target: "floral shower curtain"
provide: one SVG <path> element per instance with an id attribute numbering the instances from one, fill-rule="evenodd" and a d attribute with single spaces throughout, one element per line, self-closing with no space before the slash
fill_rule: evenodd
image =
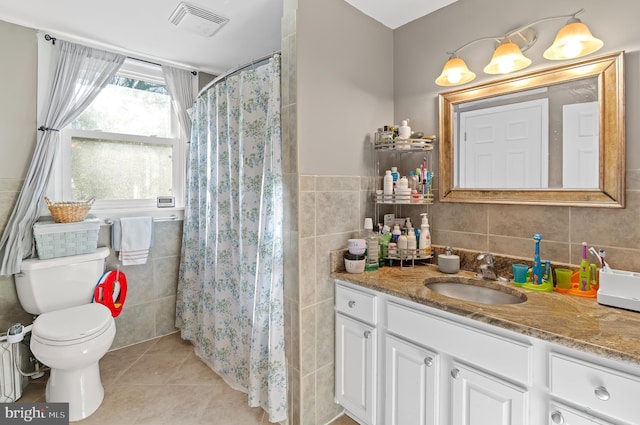
<path id="1" fill-rule="evenodd" d="M 177 300 L 176 323 L 184 338 L 192 341 L 199 356 L 234 388 L 248 393 L 250 407 L 262 406 L 268 413 L 270 422 L 284 421 L 287 416 L 286 368 L 284 346 L 282 166 L 280 120 L 280 56 L 275 54 L 267 64 L 241 72 L 213 85 L 197 99 L 194 109 L 187 178 L 186 206 Z"/>

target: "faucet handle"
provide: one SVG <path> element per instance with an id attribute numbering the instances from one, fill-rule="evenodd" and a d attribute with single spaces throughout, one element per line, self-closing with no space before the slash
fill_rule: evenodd
<path id="1" fill-rule="evenodd" d="M 490 265 L 494 265 L 495 263 L 495 257 L 490 253 L 486 252 L 478 255 L 476 258 L 479 261 L 485 260 L 485 263 Z"/>

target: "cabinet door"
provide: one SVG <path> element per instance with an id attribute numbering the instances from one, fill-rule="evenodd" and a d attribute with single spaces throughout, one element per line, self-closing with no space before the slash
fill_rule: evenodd
<path id="1" fill-rule="evenodd" d="M 450 372 L 452 393 L 451 408 L 452 425 L 528 425 L 528 394 L 526 390 L 511 384 L 495 376 L 477 371 L 453 361 Z"/>
<path id="2" fill-rule="evenodd" d="M 335 380 L 336 401 L 352 414 L 365 423 L 371 425 L 375 425 L 375 392 L 376 338 L 376 329 L 340 314 L 336 314 L 336 373 Z"/>
<path id="3" fill-rule="evenodd" d="M 385 387 L 385 425 L 438 425 L 437 396 L 437 381 L 439 360 L 437 355 L 425 349 L 403 341 L 388 334 L 385 339 L 386 360 Z"/>
<path id="4" fill-rule="evenodd" d="M 551 425 L 615 425 L 611 422 L 608 422 L 601 419 L 590 416 L 586 414 L 556 403 L 552 403 L 550 407 L 548 424 Z"/>

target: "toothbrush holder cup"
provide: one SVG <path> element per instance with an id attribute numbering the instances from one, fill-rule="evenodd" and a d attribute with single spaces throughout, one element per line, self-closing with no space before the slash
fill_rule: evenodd
<path id="1" fill-rule="evenodd" d="M 526 283 L 529 266 L 525 264 L 513 264 L 514 282 L 519 284 L 523 284 Z"/>

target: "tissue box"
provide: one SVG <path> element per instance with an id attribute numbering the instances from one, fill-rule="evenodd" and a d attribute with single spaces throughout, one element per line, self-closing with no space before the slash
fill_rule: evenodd
<path id="1" fill-rule="evenodd" d="M 613 306 L 636 311 L 640 311 L 640 273 L 631 272 L 611 269 L 608 273 L 601 270 L 599 276 L 599 287 L 597 295 L 597 301 L 601 304 Z"/>
<path id="2" fill-rule="evenodd" d="M 42 219 L 34 224 L 33 229 L 37 252 L 39 259 L 46 259 L 91 253 L 95 252 L 97 248 L 98 235 L 100 226 L 100 219 L 90 216 L 81 222 L 67 223 L 56 223 L 50 218 Z"/>

